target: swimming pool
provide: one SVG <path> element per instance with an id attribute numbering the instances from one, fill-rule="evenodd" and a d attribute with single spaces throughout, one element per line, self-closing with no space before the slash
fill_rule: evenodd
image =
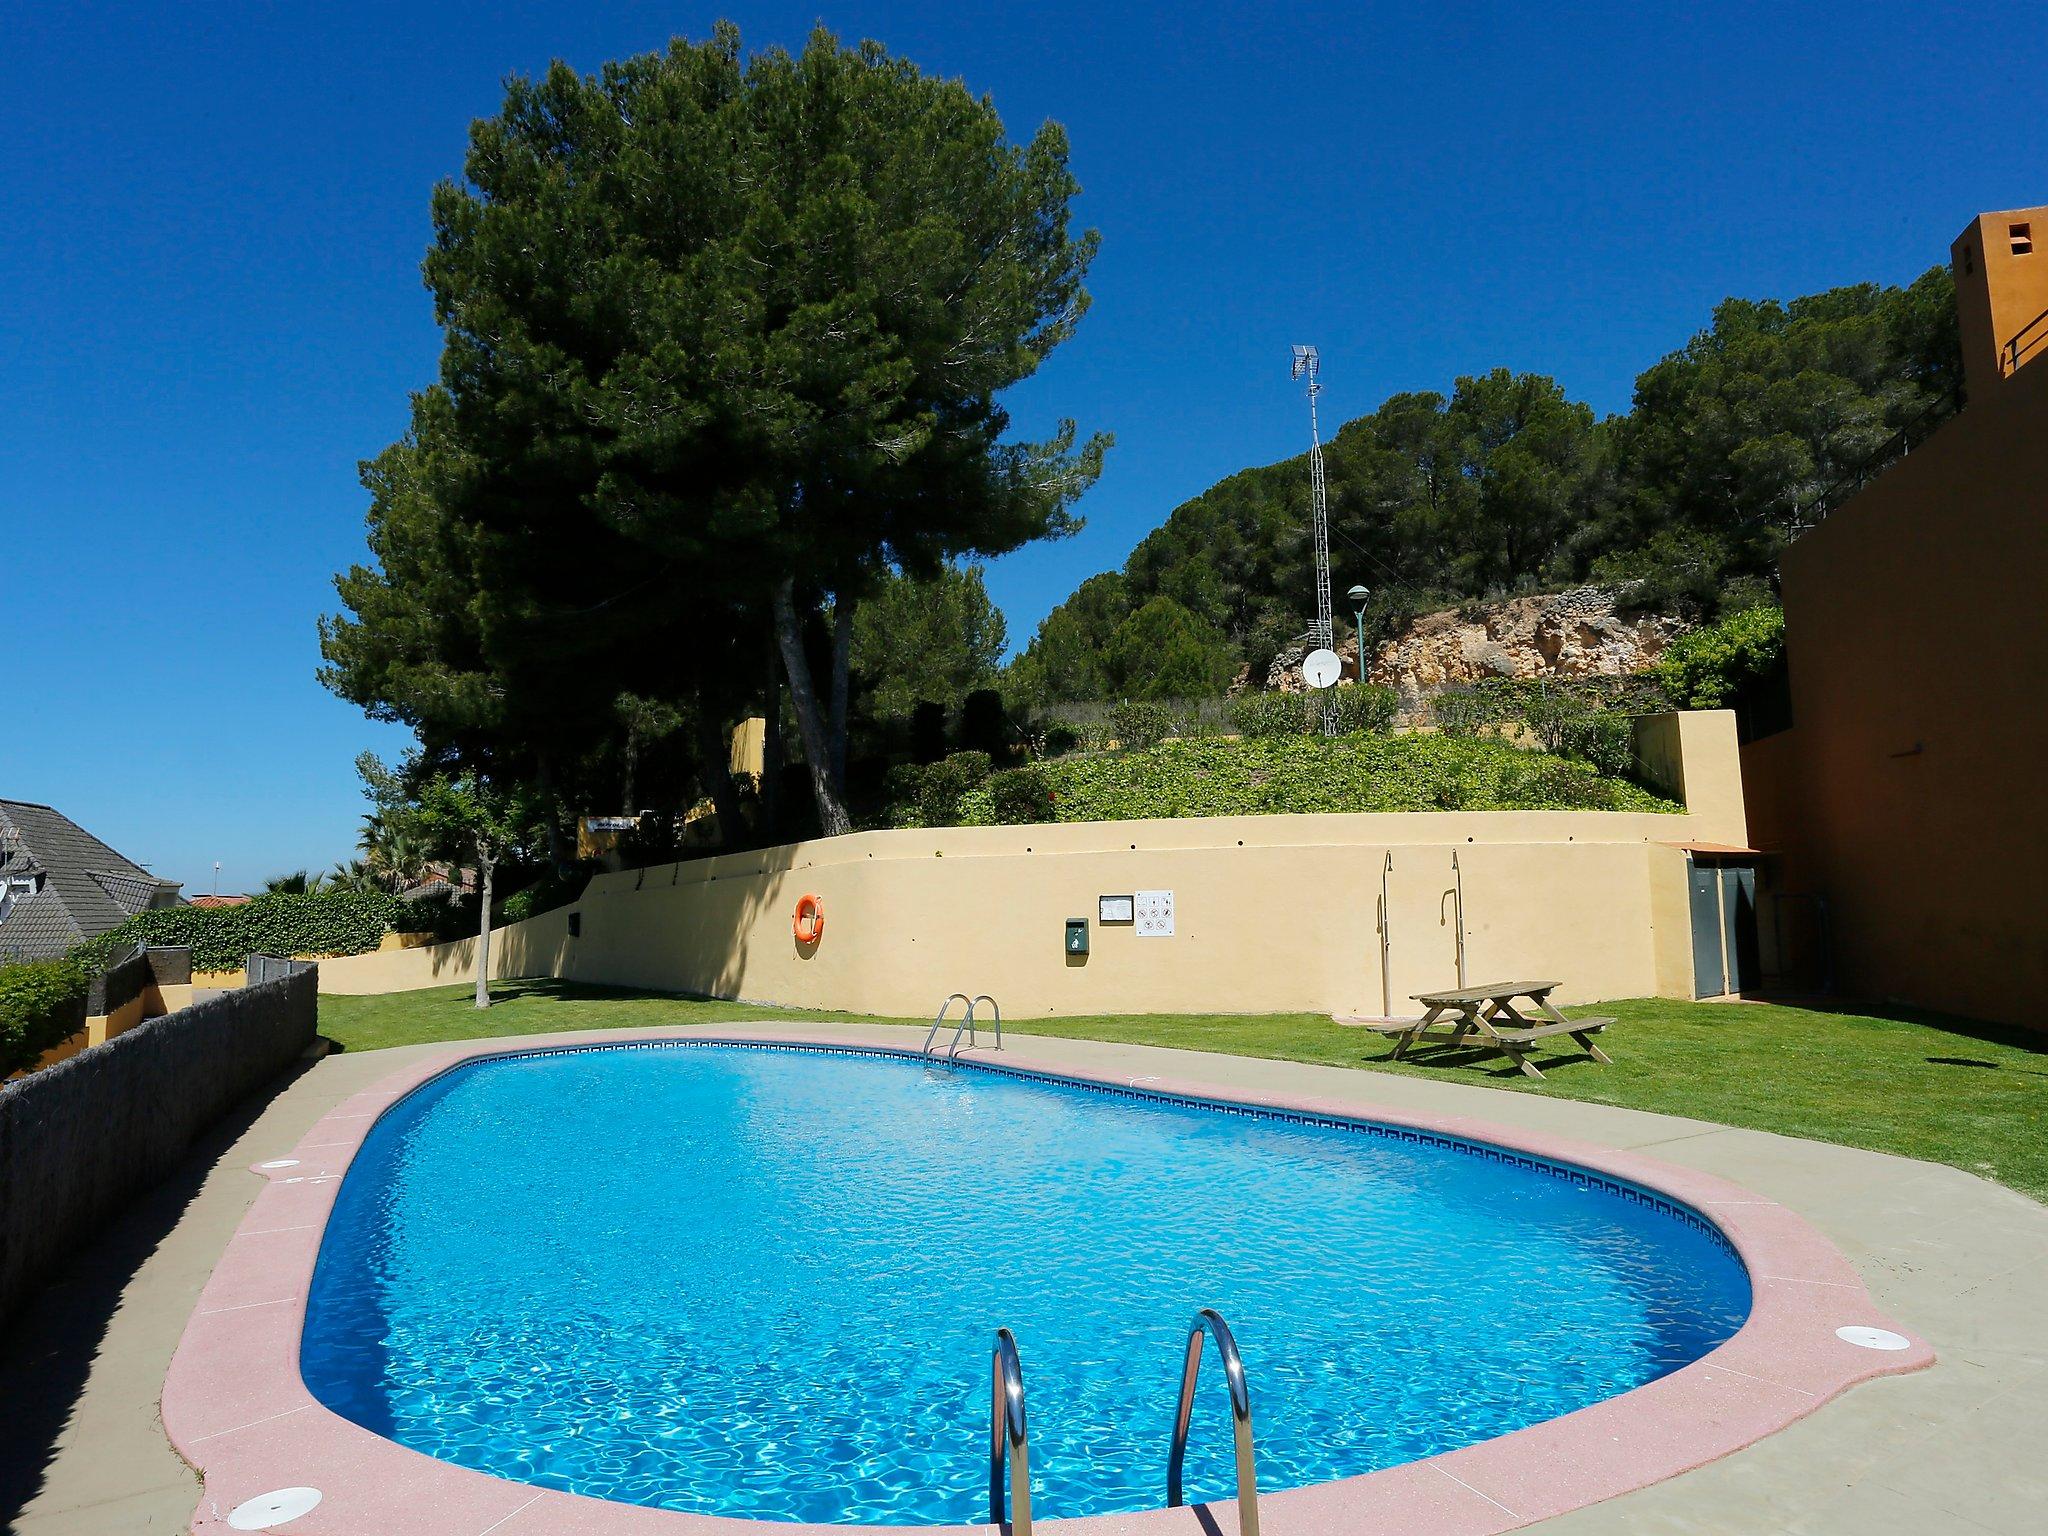
<path id="1" fill-rule="evenodd" d="M 1166 1438 L 1188 1315 L 1213 1304 L 1234 1326 L 1252 1385 L 1262 1492 L 1390 1467 L 1557 1416 L 1670 1373 L 1732 1335 L 1750 1308 L 1746 1273 L 1717 1231 L 1690 1211 L 1616 1181 L 1399 1128 L 1343 1127 L 877 1054 L 673 1043 L 477 1059 L 426 1083 L 383 1115 L 353 1159 L 319 1249 L 299 1355 L 305 1385 L 333 1411 L 414 1450 L 503 1477 L 624 1502 L 763 1519 L 915 1525 L 985 1518 L 988 1346 L 998 1324 L 1016 1332 L 1029 1396 L 1035 1512 L 1040 1518 L 1142 1509 L 1162 1503 Z M 1191 1498 L 1230 1496 L 1228 1413 L 1210 1361 L 1187 1460 Z"/>

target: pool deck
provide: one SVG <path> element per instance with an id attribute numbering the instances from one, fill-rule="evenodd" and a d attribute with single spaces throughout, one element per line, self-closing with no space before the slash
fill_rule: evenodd
<path id="1" fill-rule="evenodd" d="M 1529 1487 L 1478 1492 L 1447 1473 L 1427 1507 L 1381 1529 L 1527 1529 L 1558 1533 L 1657 1532 L 2032 1532 L 2048 1499 L 2036 1430 L 2048 1401 L 2048 1208 L 1960 1171 L 1879 1154 L 1632 1111 L 1373 1072 L 1015 1034 L 999 1060 L 1008 1065 L 1440 1123 L 1484 1121 L 1537 1150 L 1571 1141 L 1609 1150 L 1599 1160 L 1625 1172 L 1639 1156 L 1742 1186 L 1809 1222 L 1854 1268 L 1837 1289 L 1857 1304 L 1842 1323 L 1890 1322 L 1931 1343 L 1940 1360 L 1931 1369 L 1865 1382 L 1814 1413 L 1787 1396 L 1798 1361 L 1773 1361 L 1757 1383 L 1707 1413 L 1729 1444 L 1756 1443 L 1650 1486 L 1545 1519 L 1561 1495 L 1614 1475 L 1590 1442 L 1531 1449 Z M 317 1171 L 271 1170 L 270 1178 L 307 1180 L 282 1188 L 251 1167 L 320 1147 L 308 1133 L 389 1097 L 378 1085 L 484 1049 L 560 1047 L 573 1037 L 543 1036 L 335 1056 L 312 1067 L 128 1214 L 16 1323 L 0 1373 L 0 1506 L 20 1536 L 187 1530 L 201 1497 L 197 1478 L 169 1442 L 157 1411 L 165 1373 L 217 1263 L 233 1244 L 288 1234 L 235 1234 L 260 1193 L 273 1201 L 330 1190 Z M 392 1450 L 430 1482 L 447 1472 L 491 1496 L 436 1510 L 432 1530 L 509 1536 L 570 1525 L 534 1519 L 561 1500 L 609 1517 L 576 1530 L 653 1531 L 679 1517 L 537 1493 Z M 183 1382 L 172 1392 L 172 1425 L 216 1477 L 237 1460 L 224 1446 L 265 1438 L 254 1425 L 190 1423 Z M 655 1033 L 918 1043 L 919 1032 L 868 1026 L 752 1025 Z M 1269 1531 L 1365 1529 L 1334 1508 L 1322 1517 L 1305 1490 L 1263 1501 Z M 1196 1528 L 1188 1519 L 1133 1515 L 1084 1522 L 1093 1529 Z M 222 1310 L 205 1324 L 251 1340 L 266 1296 L 244 1313 Z M 281 1531 L 337 1529 L 338 1501 Z M 747 1530 L 743 1523 L 684 1520 L 697 1529 Z M 1231 1511 L 1219 1508 L 1210 1529 L 1234 1529 Z M 213 1352 L 190 1350 L 180 1376 Z M 213 1290 L 206 1307 L 241 1305 Z M 225 1529 L 210 1506 L 200 1528 Z M 1633 1393 L 1613 1407 L 1653 1402 Z"/>

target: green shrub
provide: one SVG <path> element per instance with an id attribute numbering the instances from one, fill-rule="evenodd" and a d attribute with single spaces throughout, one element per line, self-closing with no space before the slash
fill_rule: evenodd
<path id="1" fill-rule="evenodd" d="M 186 906 L 147 910 L 71 951 L 89 976 L 105 968 L 110 958 L 129 945 L 190 945 L 195 971 L 237 970 L 253 952 L 282 956 L 352 954 L 376 949 L 387 931 L 403 926 L 410 909 L 391 894 L 374 890 L 336 890 L 304 895 L 268 894 L 236 906 L 212 908 Z"/>
<path id="2" fill-rule="evenodd" d="M 1530 766 L 1527 776 L 1517 788 L 1518 795 L 1530 803 L 1550 807 L 1580 809 L 1608 809 L 1613 807 L 1613 781 L 1604 779 L 1583 763 L 1551 758 L 1540 759 Z"/>
<path id="3" fill-rule="evenodd" d="M 1233 702 L 1230 715 L 1233 726 L 1245 737 L 1261 739 L 1293 735 L 1321 735 L 1324 711 L 1335 709 L 1338 733 L 1345 735 L 1388 731 L 1398 711 L 1399 697 L 1394 690 L 1378 685 L 1343 684 L 1326 693 L 1292 694 L 1273 692 L 1247 695 Z"/>
<path id="4" fill-rule="evenodd" d="M 83 1020 L 82 1008 L 90 983 L 84 967 L 69 958 L 0 966 L 0 1080 L 34 1065 L 44 1053 L 77 1032 Z"/>
<path id="5" fill-rule="evenodd" d="M 903 764 L 890 769 L 884 780 L 888 823 L 898 827 L 933 827 L 957 824 L 960 799 L 990 777 L 991 761 L 986 752 L 968 751 L 955 753 L 933 764 Z"/>
<path id="6" fill-rule="evenodd" d="M 1053 821 L 1057 819 L 1052 789 L 1044 773 L 1033 765 L 996 772 L 988 777 L 982 792 L 986 800 L 988 821 L 1000 825 L 1019 825 Z M 964 798 L 957 809 L 965 809 Z"/>
<path id="7" fill-rule="evenodd" d="M 918 815 L 918 808 L 923 796 L 925 781 L 931 765 L 912 762 L 892 766 L 885 773 L 883 782 L 884 818 L 889 826 L 910 827 L 921 825 Z"/>
<path id="8" fill-rule="evenodd" d="M 1045 757 L 1060 757 L 1076 750 L 1083 744 L 1083 735 L 1075 726 L 1062 722 L 1056 721 L 1046 727 L 1042 737 L 1040 750 Z"/>
<path id="9" fill-rule="evenodd" d="M 1277 692 L 1263 692 L 1241 696 L 1230 707 L 1230 722 L 1241 736 L 1251 739 L 1267 739 L 1283 736 L 1306 734 L 1310 729 L 1307 703 L 1303 695 Z"/>
<path id="10" fill-rule="evenodd" d="M 1672 707 L 1655 681 L 1641 675 L 1621 678 L 1541 679 L 1494 679 L 1439 694 L 1430 701 L 1430 712 L 1440 734 L 1458 739 L 1491 736 L 1514 740 L 1523 732 L 1542 751 L 1587 761 L 1607 777 L 1626 777 L 1635 769 L 1631 715 L 1658 712 Z"/>
<path id="11" fill-rule="evenodd" d="M 1470 738 L 1479 735 L 1483 729 L 1496 723 L 1494 707 L 1487 697 L 1475 689 L 1444 690 L 1430 700 L 1429 713 L 1440 735 L 1449 738 Z"/>
<path id="12" fill-rule="evenodd" d="M 448 890 L 418 897 L 404 903 L 403 915 L 393 923 L 397 930 L 414 934 L 428 934 L 436 944 L 475 937 L 480 927 L 478 908 L 480 897 L 475 891 L 464 893 Z"/>
<path id="13" fill-rule="evenodd" d="M 1711 709 L 1731 706 L 1745 687 L 1764 678 L 1782 664 L 1784 652 L 1784 618 L 1782 608 L 1759 605 L 1682 636 L 1665 651 L 1651 671 L 1676 706 L 1687 709 Z"/>
<path id="14" fill-rule="evenodd" d="M 1142 751 L 1157 744 L 1174 731 L 1173 713 L 1165 706 L 1152 702 L 1127 700 L 1116 705 L 1110 712 L 1110 730 L 1119 748 L 1128 751 Z"/>
<path id="15" fill-rule="evenodd" d="M 1600 773 L 1615 777 L 1627 776 L 1634 768 L 1633 732 L 1627 716 L 1600 707 L 1581 693 L 1557 690 L 1525 697 L 1520 704 L 1520 723 L 1530 731 L 1536 745 L 1546 752 L 1591 763 Z"/>
<path id="16" fill-rule="evenodd" d="M 536 882 L 516 892 L 498 904 L 498 922 L 503 923 L 518 922 L 568 904 L 578 899 L 588 883 L 589 871 L 582 869 L 574 869 L 566 874 L 547 872 Z"/>
<path id="17" fill-rule="evenodd" d="M 1391 729 L 1399 706 L 1399 695 L 1394 689 L 1374 684 L 1342 684 L 1330 691 L 1326 703 L 1336 708 L 1339 734 L 1383 733 Z"/>

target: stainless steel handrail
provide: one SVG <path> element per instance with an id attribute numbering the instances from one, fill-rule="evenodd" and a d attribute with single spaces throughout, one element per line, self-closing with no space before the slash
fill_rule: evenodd
<path id="1" fill-rule="evenodd" d="M 947 996 L 936 1016 L 933 1024 L 921 1049 L 921 1055 L 929 1057 L 933 1041 L 950 1007 L 951 1002 L 957 999 L 967 1006 L 968 1015 L 971 1019 L 973 1002 L 966 994 L 956 992 Z M 956 1042 L 958 1037 L 956 1030 Z"/>
<path id="2" fill-rule="evenodd" d="M 1004 1467 L 1007 1458 L 1009 1473 L 1010 1528 L 1014 1536 L 1030 1536 L 1031 1520 L 1026 1412 L 1020 1362 L 1011 1330 L 998 1328 L 992 1359 L 992 1409 L 989 1461 L 989 1502 L 991 1523 L 1000 1529 L 1005 1525 Z"/>
<path id="3" fill-rule="evenodd" d="M 1214 1309 L 1202 1308 L 1190 1324 L 1168 1465 L 1168 1508 L 1183 1504 L 1183 1466 L 1197 1379 L 1203 1355 L 1205 1331 L 1215 1339 L 1228 1386 L 1233 1423 L 1240 1536 L 1258 1536 L 1257 1496 L 1250 1401 L 1242 1361 L 1228 1325 Z"/>
<path id="4" fill-rule="evenodd" d="M 993 1015 L 995 1030 L 995 1049 L 1002 1050 L 1002 1033 L 1000 1009 L 995 999 L 989 994 L 979 994 L 970 1001 L 967 1026 L 970 1043 L 979 1044 L 974 1032 L 975 1010 L 981 1002 L 988 1002 Z M 959 1036 L 957 1030 L 952 1049 L 949 1053 L 949 1057 L 957 1051 Z"/>

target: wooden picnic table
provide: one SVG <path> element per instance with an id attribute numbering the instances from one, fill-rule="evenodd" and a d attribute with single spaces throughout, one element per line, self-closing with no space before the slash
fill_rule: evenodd
<path id="1" fill-rule="evenodd" d="M 1457 1049 L 1471 1036 L 1471 1046 L 1508 1055 L 1524 1073 L 1541 1081 L 1543 1074 L 1529 1057 L 1538 1041 L 1568 1035 L 1597 1062 L 1612 1063 L 1592 1038 L 1616 1020 L 1596 1017 L 1568 1019 L 1548 999 L 1560 981 L 1506 981 L 1412 995 L 1426 1010 L 1422 1017 L 1395 1032 L 1394 1058 L 1401 1058 L 1410 1048 L 1427 1043 Z M 1448 1037 L 1434 1041 L 1426 1039 L 1432 1029 L 1449 1029 Z"/>

